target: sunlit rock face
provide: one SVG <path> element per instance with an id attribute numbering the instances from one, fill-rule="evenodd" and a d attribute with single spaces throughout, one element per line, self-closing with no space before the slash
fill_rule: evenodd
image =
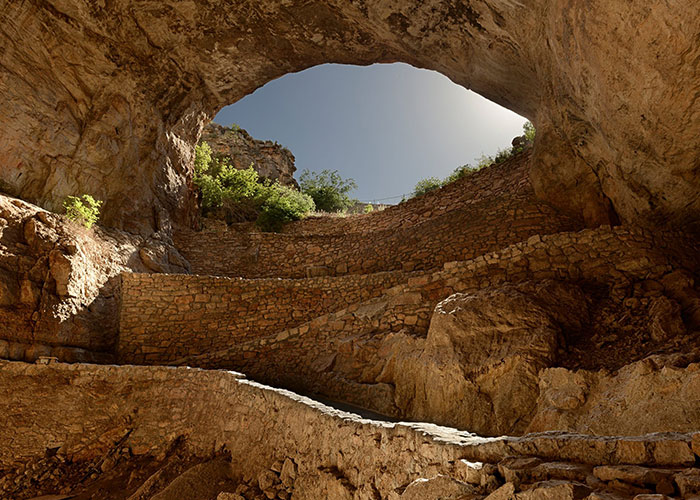
<path id="1" fill-rule="evenodd" d="M 234 127 L 230 128 L 211 122 L 204 128 L 201 139 L 209 145 L 212 149 L 214 157 L 227 162 L 237 169 L 246 169 L 252 166 L 261 178 L 278 182 L 283 185 L 298 188 L 298 184 L 293 176 L 296 169 L 294 156 L 291 151 L 283 146 L 269 140 L 261 140 L 253 138 L 246 130 Z"/>
<path id="2" fill-rule="evenodd" d="M 326 62 L 361 64 L 399 61 L 434 70 L 535 122 L 538 132 L 532 174 L 538 195 L 562 208 L 583 215 L 589 225 L 611 222 L 659 223 L 699 227 L 699 217 L 697 136 L 700 131 L 698 13 L 683 3 L 670 4 L 657 0 L 619 3 L 599 0 L 581 3 L 558 0 L 486 1 L 426 1 L 334 0 L 301 2 L 260 0 L 229 2 L 52 0 L 40 3 L 5 0 L 0 5 L 0 97 L 0 185 L 3 190 L 56 210 L 66 195 L 88 192 L 105 201 L 103 223 L 143 234 L 190 222 L 194 209 L 191 182 L 193 146 L 204 124 L 222 107 L 232 103 L 274 78 Z"/>

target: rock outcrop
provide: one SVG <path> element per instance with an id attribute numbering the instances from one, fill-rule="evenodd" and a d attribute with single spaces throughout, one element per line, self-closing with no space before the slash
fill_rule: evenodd
<path id="1" fill-rule="evenodd" d="M 588 305 L 582 291 L 575 286 L 552 281 L 482 289 L 474 294 L 454 294 L 437 305 L 425 340 L 406 339 L 392 342 L 392 353 L 378 381 L 391 384 L 395 387 L 394 398 L 397 406 L 411 419 L 477 430 L 482 435 L 515 435 L 523 432 L 537 404 L 539 371 L 554 364 L 559 349 L 565 342 L 564 333 L 588 323 Z M 575 317 L 571 315 L 572 309 L 579 312 Z"/>
<path id="2" fill-rule="evenodd" d="M 98 226 L 88 229 L 57 214 L 45 211 L 20 200 L 0 195 L 0 358 L 32 361 L 41 356 L 54 356 L 67 361 L 105 361 L 111 359 L 118 331 L 118 312 L 120 299 L 119 274 L 125 271 L 150 272 L 188 272 L 189 264 L 172 245 L 172 241 L 164 234 L 155 234 L 149 238 L 138 237 L 115 229 L 105 229 Z"/>
<path id="3" fill-rule="evenodd" d="M 230 164 L 238 169 L 245 169 L 252 165 L 256 172 L 263 178 L 276 181 L 285 186 L 299 187 L 293 176 L 296 169 L 294 156 L 289 149 L 269 140 L 264 141 L 255 139 L 248 134 L 246 130 L 236 127 L 224 127 L 212 122 L 204 128 L 201 139 L 209 144 L 212 149 L 214 157 L 219 158 L 225 157 L 230 159 Z"/>
<path id="4" fill-rule="evenodd" d="M 1 100 L 0 179 L 4 191 L 55 210 L 66 196 L 89 192 L 104 201 L 105 224 L 146 235 L 167 226 L 166 219 L 185 226 L 193 216 L 193 195 L 190 186 L 193 147 L 204 125 L 221 109 L 276 77 L 327 62 L 360 64 L 399 61 L 441 72 L 453 80 L 532 120 L 538 128 L 533 175 L 538 196 L 582 217 L 591 225 L 610 223 L 671 224 L 698 233 L 700 205 L 696 139 L 700 131 L 698 88 L 700 77 L 697 40 L 700 12 L 682 3 L 595 1 L 583 3 L 543 0 L 513 2 L 432 0 L 385 3 L 377 0 L 289 2 L 266 1 L 125 3 L 60 0 L 39 3 L 7 0 L 0 7 L 3 22 L 0 30 Z"/>

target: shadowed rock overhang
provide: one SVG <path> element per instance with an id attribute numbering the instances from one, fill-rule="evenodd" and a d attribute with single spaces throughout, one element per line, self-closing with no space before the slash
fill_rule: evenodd
<path id="1" fill-rule="evenodd" d="M 538 132 L 532 178 L 538 196 L 574 214 L 582 215 L 590 226 L 613 222 L 684 225 L 697 232 L 699 219 L 697 135 L 700 131 L 699 11 L 682 3 L 670 4 L 659 1 L 610 2 L 605 0 L 577 3 L 560 0 L 486 1 L 405 1 L 388 3 L 376 0 L 193 2 L 94 2 L 85 0 L 1 1 L 0 66 L 0 129 L 0 189 L 55 210 L 66 196 L 87 191 L 105 200 L 103 223 L 143 234 L 189 223 L 195 211 L 191 185 L 193 147 L 204 125 L 224 106 L 237 101 L 272 79 L 322 63 L 368 64 L 399 61 L 434 70 L 535 122 Z"/>

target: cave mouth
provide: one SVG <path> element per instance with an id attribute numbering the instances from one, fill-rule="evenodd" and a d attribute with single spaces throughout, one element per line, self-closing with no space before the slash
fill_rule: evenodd
<path id="1" fill-rule="evenodd" d="M 410 197 L 417 183 L 426 178 L 444 179 L 462 165 L 473 165 L 486 156 L 492 156 L 510 147 L 512 138 L 522 135 L 526 119 L 453 82 L 438 72 L 421 69 L 402 63 L 364 65 L 323 64 L 273 80 L 235 103 L 220 110 L 214 118 L 214 124 L 243 128 L 255 139 L 271 140 L 289 149 L 296 159 L 297 177 L 304 171 L 337 170 L 342 177 L 354 179 L 358 185 L 352 196 L 364 203 L 395 204 Z"/>

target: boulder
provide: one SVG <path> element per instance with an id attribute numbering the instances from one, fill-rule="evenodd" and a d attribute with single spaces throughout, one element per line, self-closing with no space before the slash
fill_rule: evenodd
<path id="1" fill-rule="evenodd" d="M 563 336 L 562 330 L 578 326 L 587 316 L 587 303 L 581 291 L 575 286 L 552 281 L 546 281 L 484 289 L 473 294 L 455 294 L 438 304 L 432 318 L 427 339 L 395 342 L 384 371 L 377 381 L 395 383 L 395 404 L 408 416 L 414 419 L 425 420 L 456 426 L 482 434 L 495 435 L 523 432 L 531 417 L 539 392 L 538 384 L 539 372 L 553 362 Z"/>
<path id="2" fill-rule="evenodd" d="M 469 500 L 481 498 L 472 486 L 444 475 L 440 475 L 427 479 L 420 478 L 408 485 L 401 496 L 401 500 L 426 500 L 430 499 L 453 500 Z"/>

